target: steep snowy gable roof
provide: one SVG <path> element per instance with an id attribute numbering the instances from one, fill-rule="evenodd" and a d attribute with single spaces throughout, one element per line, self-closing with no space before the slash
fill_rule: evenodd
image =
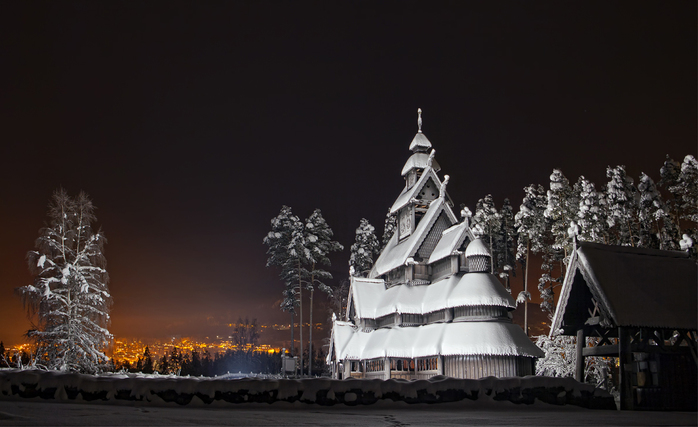
<path id="1" fill-rule="evenodd" d="M 357 328 L 349 322 L 335 320 L 333 323 L 332 334 L 330 345 L 334 348 L 335 353 L 339 360 L 343 358 L 342 356 L 345 352 L 348 344 L 355 333 Z M 328 357 L 328 363 L 332 354 L 331 348 Z"/>
<path id="2" fill-rule="evenodd" d="M 432 145 L 426 136 L 420 131 L 415 135 L 409 147 L 410 151 L 425 151 L 432 147 Z"/>
<path id="3" fill-rule="evenodd" d="M 576 301 L 587 291 L 600 303 L 602 311 L 609 316 L 614 326 L 654 327 L 696 330 L 698 325 L 698 311 L 696 305 L 698 276 L 696 263 L 684 252 L 614 246 L 582 242 L 571 258 L 552 325 L 552 332 L 585 320 L 589 313 L 581 312 L 576 306 L 587 301 Z"/>
<path id="4" fill-rule="evenodd" d="M 364 360 L 384 357 L 411 358 L 445 355 L 489 355 L 543 357 L 543 352 L 531 342 L 520 327 L 511 323 L 497 322 L 462 322 L 458 323 L 440 323 L 414 327 L 398 327 L 376 330 L 369 333 L 360 331 L 356 331 L 342 353 L 337 353 L 340 359 Z"/>
<path id="5" fill-rule="evenodd" d="M 376 307 L 378 303 L 384 296 L 386 290 L 384 281 L 381 279 L 370 279 L 355 277 L 351 277 L 350 292 L 349 297 L 347 319 L 351 316 L 351 308 L 353 305 L 357 318 L 375 318 Z"/>
<path id="6" fill-rule="evenodd" d="M 405 187 L 392 206 L 390 210 L 391 215 L 395 213 L 409 203 L 412 198 L 417 198 L 420 192 L 426 184 L 429 179 L 433 180 L 436 188 L 440 188 L 441 182 L 433 169 L 434 168 L 427 168 L 413 186 L 409 187 L 405 186 Z"/>
<path id="7" fill-rule="evenodd" d="M 474 238 L 469 227 L 464 222 L 454 225 L 443 232 L 442 237 L 429 258 L 428 263 L 430 264 L 449 256 L 461 246 L 467 237 L 468 237 L 471 242 Z"/>
<path id="8" fill-rule="evenodd" d="M 371 277 L 377 277 L 384 274 L 393 269 L 405 264 L 408 258 L 413 257 L 430 230 L 436 220 L 443 211 L 452 223 L 456 222 L 455 216 L 443 197 L 432 202 L 424 216 L 420 221 L 412 235 L 402 242 L 398 242 L 398 233 L 395 233 L 377 259 L 370 274 Z"/>
<path id="9" fill-rule="evenodd" d="M 414 153 L 407 161 L 402 169 L 401 176 L 407 175 L 411 170 L 416 168 L 421 169 L 427 169 L 429 154 L 423 153 Z M 440 170 L 440 167 L 436 160 L 432 158 L 432 167 L 436 173 Z"/>

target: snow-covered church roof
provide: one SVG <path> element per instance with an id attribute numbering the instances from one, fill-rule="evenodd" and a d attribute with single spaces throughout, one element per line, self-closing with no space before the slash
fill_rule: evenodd
<path id="1" fill-rule="evenodd" d="M 447 257 L 453 254 L 465 242 L 466 237 L 472 242 L 474 237 L 466 222 L 462 222 L 447 229 L 442 233 L 442 237 L 437 244 L 428 261 L 428 264 L 430 264 Z"/>
<path id="2" fill-rule="evenodd" d="M 332 344 L 338 360 L 363 360 L 387 357 L 402 358 L 411 358 L 454 355 L 487 355 L 543 357 L 543 352 L 528 339 L 519 326 L 504 322 L 469 322 L 437 323 L 414 327 L 394 327 L 365 332 L 345 322 L 335 322 L 333 340 Z"/>
<path id="3" fill-rule="evenodd" d="M 416 169 L 426 169 L 428 165 L 429 154 L 421 152 L 417 152 L 410 156 L 402 169 L 401 176 L 407 175 L 411 170 Z M 431 166 L 434 170 L 436 172 L 440 171 L 440 167 L 436 160 L 432 158 L 432 162 Z"/>
<path id="4" fill-rule="evenodd" d="M 411 186 L 406 186 L 391 207 L 390 212 L 391 214 L 395 214 L 399 210 L 407 205 L 413 199 L 418 199 L 421 191 L 429 179 L 433 180 L 434 184 L 437 189 L 441 186 L 441 182 L 432 166 L 431 168 L 426 168 L 417 182 Z M 438 195 L 434 196 L 438 198 Z"/>
<path id="5" fill-rule="evenodd" d="M 465 257 L 476 256 L 491 256 L 487 248 L 482 239 L 475 239 L 470 243 L 466 249 L 465 253 Z"/>
<path id="6" fill-rule="evenodd" d="M 394 313 L 425 314 L 448 308 L 467 306 L 498 306 L 513 310 L 516 306 L 513 298 L 492 274 L 485 273 L 460 273 L 443 279 L 429 285 L 415 286 L 409 286 L 405 285 L 386 288 L 383 280 L 359 278 L 352 277 L 350 291 L 349 311 L 353 306 L 357 318 L 366 319 L 374 319 Z"/>
<path id="7" fill-rule="evenodd" d="M 372 277 L 377 277 L 406 263 L 409 257 L 413 257 L 426 237 L 432 226 L 443 211 L 453 225 L 456 221 L 455 216 L 446 202 L 445 198 L 438 198 L 431 203 L 426 213 L 417 226 L 414 232 L 406 239 L 402 241 L 398 241 L 398 232 L 394 234 L 376 261 L 370 275 Z"/>

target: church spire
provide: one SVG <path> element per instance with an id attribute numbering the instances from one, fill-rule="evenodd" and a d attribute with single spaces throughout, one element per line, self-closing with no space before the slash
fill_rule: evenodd
<path id="1" fill-rule="evenodd" d="M 419 152 L 428 152 L 432 147 L 431 143 L 427 138 L 422 132 L 422 109 L 418 107 L 418 131 L 410 145 L 410 150 L 416 153 Z"/>

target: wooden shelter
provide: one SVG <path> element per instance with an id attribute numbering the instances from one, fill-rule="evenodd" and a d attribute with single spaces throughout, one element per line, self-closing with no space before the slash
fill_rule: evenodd
<path id="1" fill-rule="evenodd" d="M 697 262 L 684 252 L 615 246 L 581 242 L 572 254 L 551 328 L 551 335 L 562 334 L 577 337 L 577 379 L 583 381 L 584 357 L 597 356 L 618 358 L 620 382 L 620 409 L 696 410 L 698 362 L 696 344 L 698 324 L 697 299 Z M 586 337 L 595 337 L 599 339 L 594 347 L 586 347 Z"/>

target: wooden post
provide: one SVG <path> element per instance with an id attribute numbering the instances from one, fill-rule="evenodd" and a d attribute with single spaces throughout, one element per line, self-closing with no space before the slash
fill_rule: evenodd
<path id="1" fill-rule="evenodd" d="M 620 410 L 634 410 L 634 400 L 632 384 L 632 357 L 630 335 L 631 331 L 620 327 L 618 328 L 619 340 L 619 370 L 620 382 L 619 386 L 620 394 Z"/>
<path id="2" fill-rule="evenodd" d="M 580 382 L 584 382 L 584 371 L 585 365 L 584 360 L 583 351 L 585 344 L 584 326 L 580 326 L 580 329 L 577 330 L 576 356 L 577 357 L 576 364 L 576 372 L 575 379 Z"/>

